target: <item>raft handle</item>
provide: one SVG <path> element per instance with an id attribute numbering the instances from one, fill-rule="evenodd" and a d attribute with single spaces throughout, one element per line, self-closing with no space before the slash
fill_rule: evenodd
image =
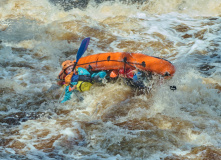
<path id="1" fill-rule="evenodd" d="M 165 72 L 164 76 L 169 76 L 171 75 L 167 72 Z"/>
<path id="2" fill-rule="evenodd" d="M 108 56 L 107 59 L 107 61 L 110 61 L 110 56 Z"/>
<path id="3" fill-rule="evenodd" d="M 146 67 L 145 61 L 143 61 L 141 65 L 144 67 Z"/>
<path id="4" fill-rule="evenodd" d="M 92 69 L 93 69 L 91 65 L 89 64 L 87 69 L 90 73 Z"/>
<path id="5" fill-rule="evenodd" d="M 127 57 L 124 57 L 123 60 L 124 63 L 127 63 Z"/>

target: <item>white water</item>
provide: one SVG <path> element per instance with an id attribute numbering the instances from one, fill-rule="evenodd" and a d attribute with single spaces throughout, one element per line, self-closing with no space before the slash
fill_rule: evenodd
<path id="1" fill-rule="evenodd" d="M 76 8 L 72 7 L 75 1 L 55 3 L 45 0 L 0 0 L 0 7 L 0 103 L 0 159 L 129 159 L 212 159 L 220 159 L 221 155 L 221 104 L 220 92 L 221 88 L 221 41 L 220 37 L 221 29 L 221 2 L 217 0 L 178 1 L 152 0 L 141 3 L 125 3 L 130 1 L 99 3 L 95 1 L 84 2 Z M 78 102 L 74 94 L 72 100 L 64 104 L 57 103 L 63 89 L 47 92 L 55 80 L 61 69 L 61 63 L 68 59 L 74 59 L 81 42 L 85 37 L 91 37 L 90 43 L 84 56 L 104 52 L 138 52 L 167 59 L 176 66 L 176 72 L 173 78 L 160 85 L 155 85 L 149 94 L 137 94 L 129 87 L 122 84 L 108 84 L 104 86 L 92 86 L 91 90 L 82 94 L 84 101 Z M 178 89 L 174 92 L 168 88 L 174 84 Z"/>

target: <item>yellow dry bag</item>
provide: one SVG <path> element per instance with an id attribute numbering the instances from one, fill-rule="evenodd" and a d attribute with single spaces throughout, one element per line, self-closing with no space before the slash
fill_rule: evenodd
<path id="1" fill-rule="evenodd" d="M 78 81 L 77 86 L 77 90 L 79 90 L 81 92 L 89 90 L 92 85 L 90 82 Z"/>

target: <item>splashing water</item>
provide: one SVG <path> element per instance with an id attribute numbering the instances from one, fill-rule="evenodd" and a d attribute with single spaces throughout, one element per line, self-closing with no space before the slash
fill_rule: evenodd
<path id="1" fill-rule="evenodd" d="M 221 84 L 221 41 L 220 37 L 221 31 L 221 2 L 216 0 L 207 1 L 203 0 L 192 1 L 188 0 L 150 0 L 132 1 L 124 0 L 115 1 L 93 0 L 76 1 L 70 0 L 66 1 L 32 0 L 0 0 L 0 7 L 0 103 L 0 159 L 152 159 L 221 159 L 221 100 L 220 96 Z M 84 99 L 81 103 L 74 94 L 71 100 L 62 105 L 58 101 L 63 89 L 47 90 L 56 82 L 55 80 L 60 71 L 62 62 L 67 59 L 74 60 L 81 41 L 86 37 L 91 37 L 90 43 L 84 56 L 106 52 L 138 52 L 167 59 L 176 66 L 176 72 L 173 78 L 160 84 L 151 81 L 151 91 L 147 94 L 141 94 L 120 82 L 113 84 L 109 83 L 104 86 L 93 85 L 90 91 L 82 93 Z M 169 87 L 174 85 L 178 88 L 173 92 Z"/>

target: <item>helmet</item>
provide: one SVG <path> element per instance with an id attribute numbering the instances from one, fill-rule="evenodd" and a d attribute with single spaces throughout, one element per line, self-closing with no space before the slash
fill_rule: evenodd
<path id="1" fill-rule="evenodd" d="M 63 62 L 62 65 L 62 69 L 64 70 L 68 68 L 69 66 L 74 65 L 74 62 L 70 60 L 67 60 Z"/>

